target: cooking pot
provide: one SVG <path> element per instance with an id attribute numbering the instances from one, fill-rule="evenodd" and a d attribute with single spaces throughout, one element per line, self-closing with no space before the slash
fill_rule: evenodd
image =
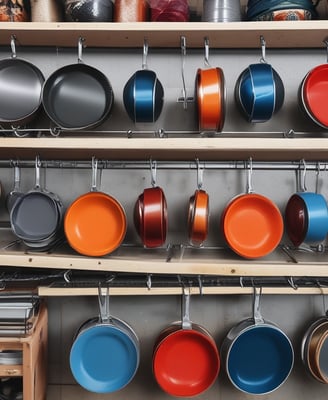
<path id="1" fill-rule="evenodd" d="M 160 115 L 163 107 L 164 89 L 155 72 L 147 69 L 147 65 L 148 45 L 146 40 L 143 47 L 143 60 L 142 69 L 137 71 L 132 75 L 124 86 L 123 97 L 124 105 L 127 113 L 133 122 L 155 122 Z"/>
<path id="2" fill-rule="evenodd" d="M 78 46 L 78 63 L 65 66 L 57 70 L 48 77 L 44 84 L 42 94 L 42 101 L 44 109 L 49 118 L 60 128 L 71 130 L 88 129 L 99 125 L 106 120 L 110 113 L 113 105 L 114 97 L 112 87 L 106 76 L 100 71 L 95 68 L 83 63 L 82 56 L 83 39 L 79 37 Z"/>
<path id="3" fill-rule="evenodd" d="M 63 204 L 57 195 L 45 189 L 42 189 L 40 183 L 40 161 L 37 155 L 35 162 L 35 185 L 33 189 L 17 198 L 10 211 L 10 219 L 11 227 L 15 235 L 27 245 L 34 247 L 41 247 L 48 246 L 57 238 L 61 231 L 63 212 Z"/>
<path id="4" fill-rule="evenodd" d="M 218 68 L 199 69 L 197 70 L 196 79 L 196 96 L 197 100 L 198 122 L 200 131 L 222 131 L 225 119 L 225 112 L 226 90 L 223 69 L 216 67 Z"/>
<path id="5" fill-rule="evenodd" d="M 109 295 L 108 288 L 105 299 L 101 292 L 101 288 L 99 288 L 99 293 L 100 317 L 92 318 L 83 323 L 76 334 L 70 352 L 70 365 L 71 371 L 76 381 L 83 387 L 91 392 L 98 393 L 111 393 L 120 390 L 129 384 L 135 375 L 139 366 L 140 356 L 140 346 L 138 338 L 136 334 L 130 325 L 124 321 L 109 314 Z"/>
<path id="6" fill-rule="evenodd" d="M 284 332 L 274 324 L 263 319 L 260 312 L 260 296 L 261 292 L 254 288 L 253 309 L 253 317 L 243 320 L 232 328 L 225 337 L 222 344 L 221 351 L 222 360 L 225 366 L 226 372 L 230 381 L 238 390 L 252 395 L 267 394 L 274 391 L 284 383 L 288 377 L 293 367 L 294 361 L 294 354 L 293 347 L 290 340 Z"/>
<path id="7" fill-rule="evenodd" d="M 295 246 L 298 246 L 302 243 L 314 244 L 322 242 L 326 237 L 328 230 L 328 209 L 326 200 L 322 194 L 311 192 L 298 192 L 291 196 L 287 203 L 285 211 L 285 221 L 286 231 L 290 239 Z"/>
<path id="8" fill-rule="evenodd" d="M 17 58 L 15 46 L 15 37 L 11 36 L 11 43 L 12 55 L 10 59 L 5 59 L 0 61 L 0 125 L 18 127 L 30 123 L 37 115 L 41 107 L 41 94 L 44 81 L 44 77 L 41 71 L 34 65 L 24 60 Z"/>
<path id="9" fill-rule="evenodd" d="M 207 192 L 201 189 L 197 189 L 194 194 L 194 195 L 190 197 L 189 203 L 188 222 L 188 229 L 189 239 L 190 243 L 194 246 L 201 246 L 206 239 L 208 234 L 209 214 L 209 197 Z"/>
<path id="10" fill-rule="evenodd" d="M 163 189 L 157 186 L 144 189 L 143 193 L 139 196 L 135 206 L 135 216 L 134 220 L 136 229 L 145 247 L 150 248 L 154 248 L 159 247 L 165 243 L 167 231 L 167 203 Z"/>
<path id="11" fill-rule="evenodd" d="M 299 91 L 299 102 L 301 107 L 311 119 L 314 122 L 318 125 L 326 129 L 328 128 L 328 119 L 325 106 L 328 98 L 327 94 L 328 80 L 328 64 L 321 64 L 309 71 L 303 79 Z"/>
<path id="12" fill-rule="evenodd" d="M 218 350 L 214 340 L 210 334 L 202 327 L 197 324 L 191 323 L 189 315 L 190 293 L 184 290 L 184 294 L 182 312 L 182 321 L 174 323 L 162 331 L 155 343 L 153 354 L 153 372 L 155 379 L 163 391 L 172 396 L 189 397 L 198 395 L 206 391 L 215 381 L 219 373 L 220 365 L 220 360 Z"/>
<path id="13" fill-rule="evenodd" d="M 91 191 L 78 197 L 69 206 L 64 217 L 64 231 L 69 244 L 72 248 L 82 255 L 93 256 L 102 256 L 110 253 L 117 249 L 124 239 L 127 227 L 126 215 L 124 209 L 117 199 L 107 194 L 97 190 L 97 161 L 94 157 L 92 160 L 92 180 Z"/>

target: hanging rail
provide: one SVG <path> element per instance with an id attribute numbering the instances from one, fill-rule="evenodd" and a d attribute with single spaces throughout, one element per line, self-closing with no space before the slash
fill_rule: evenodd
<path id="1" fill-rule="evenodd" d="M 209 170 L 232 170 L 236 169 L 243 170 L 248 168 L 248 160 L 242 161 L 202 161 L 197 160 L 193 161 L 156 161 L 156 169 L 191 170 L 195 170 L 199 168 Z M 132 169 L 149 170 L 151 160 L 140 161 L 134 160 L 98 160 L 98 169 Z M 298 161 L 280 161 L 274 162 L 252 161 L 252 168 L 258 170 L 289 170 L 300 171 L 304 169 L 304 160 Z M 44 168 L 71 169 L 91 169 L 92 165 L 92 159 L 80 161 L 66 160 L 40 160 L 40 166 Z M 35 168 L 35 161 L 31 160 L 11 160 L 0 160 L 0 168 L 7 168 L 12 167 L 16 164 L 23 168 Z M 319 171 L 328 171 L 328 161 L 306 161 L 306 170 Z"/>

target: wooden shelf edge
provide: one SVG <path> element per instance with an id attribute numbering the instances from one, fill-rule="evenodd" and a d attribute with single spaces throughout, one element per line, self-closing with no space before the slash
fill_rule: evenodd
<path id="1" fill-rule="evenodd" d="M 226 260 L 209 260 L 199 259 L 198 261 L 190 260 L 167 262 L 163 259 L 159 260 L 153 259 L 146 260 L 141 258 L 122 258 L 118 259 L 112 258 L 92 258 L 81 256 L 68 256 L 24 254 L 6 254 L 2 253 L 0 256 L 0 264 L 4 267 L 12 267 L 43 268 L 57 269 L 93 271 L 100 271 L 119 272 L 136 274 L 141 273 L 150 274 L 191 275 L 230 276 L 287 276 L 300 277 L 312 276 L 321 277 L 328 276 L 328 263 L 315 260 L 310 262 L 288 263 L 285 261 L 276 262 L 272 261 L 254 261 L 242 260 L 238 261 Z"/>
<path id="2" fill-rule="evenodd" d="M 50 23 L 28 22 L 0 22 L 0 45 L 10 44 L 10 35 L 15 34 L 20 45 L 27 46 L 63 46 L 76 47 L 78 36 L 83 36 L 86 40 L 86 45 L 94 47 L 142 47 L 144 38 L 148 38 L 150 47 L 173 47 L 180 48 L 180 37 L 185 35 L 188 46 L 200 48 L 204 46 L 204 36 L 208 37 L 212 48 L 259 48 L 259 36 L 264 34 L 268 48 L 287 48 L 294 47 L 313 48 L 324 47 L 323 41 L 326 37 L 328 20 L 318 20 L 316 21 L 268 21 L 216 23 L 206 22 L 159 22 L 115 23 L 110 22 L 100 23 L 84 23 L 56 22 Z"/>
<path id="3" fill-rule="evenodd" d="M 126 288 L 111 288 L 110 291 L 111 296 L 142 296 L 165 295 L 181 295 L 181 288 L 173 287 L 149 288 L 124 287 Z M 40 286 L 38 289 L 38 293 L 40 297 L 71 296 L 98 296 L 98 288 L 59 288 L 48 286 Z M 192 287 L 189 292 L 193 295 L 253 295 L 253 289 L 249 287 L 228 287 L 203 287 L 201 294 L 199 288 Z M 317 295 L 328 294 L 328 288 L 299 288 L 295 289 L 286 287 L 264 287 L 261 294 L 270 295 Z"/>
<path id="4" fill-rule="evenodd" d="M 34 159 L 37 154 L 44 159 L 89 159 L 94 155 L 99 158 L 120 159 L 140 159 L 145 160 L 150 158 L 160 160 L 180 160 L 197 158 L 207 160 L 244 160 L 251 157 L 255 160 L 270 160 L 274 161 L 287 160 L 328 160 L 328 138 L 246 138 L 238 137 L 228 138 L 224 137 L 206 138 L 126 138 L 92 137 L 85 137 L 29 138 L 0 138 L 0 159 L 21 158 Z"/>

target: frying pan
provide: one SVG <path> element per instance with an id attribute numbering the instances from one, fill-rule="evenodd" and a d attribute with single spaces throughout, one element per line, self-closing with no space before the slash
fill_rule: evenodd
<path id="1" fill-rule="evenodd" d="M 70 366 L 73 376 L 80 385 L 91 392 L 100 393 L 111 393 L 119 390 L 128 385 L 135 375 L 139 365 L 140 357 L 140 347 L 138 338 L 131 326 L 124 321 L 109 314 L 108 288 L 105 302 L 99 294 L 100 316 L 95 318 L 91 318 L 82 324 L 74 338 L 70 353 Z M 99 291 L 101 294 L 101 287 Z"/>
<path id="2" fill-rule="evenodd" d="M 63 206 L 58 196 L 46 190 L 41 188 L 40 181 L 40 161 L 37 155 L 35 163 L 35 187 L 30 191 L 17 198 L 10 212 L 10 217 L 11 227 L 16 236 L 27 244 L 34 244 L 35 247 L 47 245 L 54 239 L 61 227 L 62 219 L 62 212 Z"/>
<path id="3" fill-rule="evenodd" d="M 292 344 L 286 334 L 279 328 L 270 322 L 263 320 L 259 310 L 260 294 L 254 287 L 253 318 L 249 318 L 240 322 L 229 331 L 222 344 L 221 353 L 229 380 L 239 390 L 246 393 L 255 395 L 266 394 L 272 392 L 282 385 L 288 377 L 292 369 L 294 362 L 294 353 Z"/>
<path id="4" fill-rule="evenodd" d="M 0 61 L 0 124 L 17 127 L 30 123 L 36 117 L 38 112 L 41 107 L 41 98 L 42 88 L 44 81 L 44 77 L 41 71 L 34 65 L 22 59 L 17 59 L 15 47 L 15 37 L 11 36 L 11 43 L 12 55 L 10 59 L 5 59 Z"/>
<path id="5" fill-rule="evenodd" d="M 218 375 L 220 367 L 220 360 L 218 351 L 214 340 L 208 332 L 198 328 L 190 321 L 189 314 L 189 305 L 190 293 L 184 292 L 184 298 L 182 312 L 182 323 L 176 323 L 163 331 L 156 342 L 153 354 L 153 372 L 155 379 L 163 391 L 172 396 L 189 397 L 198 395 L 206 391 L 215 381 Z"/>
<path id="6" fill-rule="evenodd" d="M 80 38 L 78 44 L 78 63 L 64 66 L 50 75 L 44 84 L 42 92 L 42 101 L 45 112 L 54 123 L 62 129 L 75 130 L 91 128 L 101 124 L 108 117 L 113 105 L 114 97 L 112 87 L 106 76 L 100 71 L 95 68 L 83 63 L 82 58 L 82 45 L 83 39 Z"/>
<path id="7" fill-rule="evenodd" d="M 199 189 L 195 191 L 194 195 L 190 197 L 189 204 L 188 220 L 188 224 L 189 240 L 192 245 L 197 246 L 201 246 L 206 239 L 208 234 L 209 204 L 209 197 L 206 191 Z"/>
<path id="8" fill-rule="evenodd" d="M 97 161 L 93 158 L 92 167 L 92 182 L 91 191 L 80 196 L 72 202 L 68 208 L 64 217 L 64 231 L 69 244 L 72 248 L 82 255 L 93 256 L 102 256 L 111 253 L 120 245 L 124 238 L 126 232 L 127 224 L 125 212 L 121 204 L 113 197 L 97 190 Z"/>
<path id="9" fill-rule="evenodd" d="M 225 112 L 226 90 L 223 70 L 220 68 L 208 68 L 206 69 L 198 69 L 196 76 L 196 92 L 198 116 L 199 128 L 200 131 L 213 130 L 218 132 L 222 131 L 225 119 Z"/>
<path id="10" fill-rule="evenodd" d="M 236 197 L 230 201 L 223 211 L 221 218 L 221 227 L 226 241 L 232 250 L 239 255 L 245 258 L 258 258 L 269 254 L 277 247 L 282 237 L 284 228 L 283 221 L 280 211 L 273 201 L 265 196 L 254 193 L 247 193 Z"/>
<path id="11" fill-rule="evenodd" d="M 327 94 L 328 86 L 328 64 L 323 64 L 317 66 L 307 73 L 301 84 L 299 100 L 302 108 L 306 111 L 307 115 L 318 125 L 326 129 L 328 128 L 328 119 L 325 106 L 328 98 Z"/>

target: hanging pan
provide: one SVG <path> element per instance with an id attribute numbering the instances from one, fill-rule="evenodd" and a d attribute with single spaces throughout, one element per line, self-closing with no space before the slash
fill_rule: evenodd
<path id="1" fill-rule="evenodd" d="M 74 338 L 70 353 L 70 365 L 71 371 L 76 381 L 83 387 L 91 392 L 98 393 L 111 393 L 120 390 L 129 384 L 135 375 L 139 366 L 140 356 L 140 346 L 138 338 L 131 326 L 124 321 L 109 314 L 109 288 L 104 296 L 99 286 L 99 296 L 100 316 L 88 320 L 82 324 Z"/>
<path id="2" fill-rule="evenodd" d="M 272 392 L 281 386 L 287 379 L 292 369 L 294 362 L 294 353 L 292 345 L 286 334 L 278 327 L 272 323 L 264 320 L 261 315 L 260 310 L 260 292 L 254 287 L 253 313 L 253 317 L 242 321 L 231 329 L 226 336 L 222 344 L 221 352 L 227 374 L 232 384 L 239 390 L 248 394 L 255 395 L 264 395 Z"/>
<path id="3" fill-rule="evenodd" d="M 12 55 L 10 59 L 5 59 L 0 61 L 0 125 L 17 127 L 28 124 L 36 117 L 38 112 L 41 107 L 41 94 L 44 81 L 44 77 L 41 71 L 34 65 L 24 60 L 17 58 L 15 46 L 15 37 L 11 35 L 11 43 Z"/>
<path id="4" fill-rule="evenodd" d="M 272 252 L 278 245 L 282 237 L 284 228 L 283 219 L 279 209 L 273 201 L 267 197 L 253 192 L 251 183 L 252 165 L 248 170 L 247 193 L 237 196 L 231 200 L 225 208 L 221 216 L 221 228 L 225 239 L 230 248 L 239 255 L 245 258 L 253 259 L 265 256 Z"/>
<path id="5" fill-rule="evenodd" d="M 123 240 L 126 232 L 127 224 L 125 212 L 121 204 L 113 197 L 97 190 L 97 160 L 92 158 L 92 180 L 91 191 L 80 196 L 71 203 L 66 212 L 64 219 L 64 229 L 66 237 L 70 246 L 82 255 L 93 256 L 102 256 L 110 253 L 117 249 Z"/>
<path id="6" fill-rule="evenodd" d="M 203 170 L 199 167 L 199 162 L 197 159 L 197 186 L 198 188 L 189 200 L 188 223 L 188 228 L 189 240 L 192 246 L 201 246 L 206 239 L 208 234 L 209 214 L 209 196 L 207 192 L 202 189 L 202 176 Z"/>
<path id="7" fill-rule="evenodd" d="M 114 97 L 111 85 L 107 78 L 102 72 L 91 66 L 83 63 L 82 56 L 83 39 L 79 37 L 78 46 L 78 63 L 65 66 L 57 70 L 49 76 L 44 85 L 42 93 L 42 100 L 43 106 L 47 114 L 57 127 L 70 130 L 75 130 L 92 128 L 104 122 L 109 115 L 113 105 Z"/>
<path id="8" fill-rule="evenodd" d="M 61 230 L 63 214 L 63 206 L 61 201 L 57 195 L 42 188 L 40 184 L 40 160 L 37 155 L 35 162 L 35 185 L 33 189 L 26 193 L 18 196 L 10 211 L 10 217 L 11 227 L 15 235 L 22 240 L 30 247 L 41 248 L 47 246 L 56 239 L 61 234 Z"/>
<path id="9" fill-rule="evenodd" d="M 153 352 L 153 373 L 156 380 L 162 390 L 172 396 L 187 397 L 195 396 L 205 392 L 216 381 L 220 368 L 220 359 L 217 347 L 215 342 L 211 335 L 201 326 L 190 321 L 189 312 L 190 293 L 184 287 L 182 314 L 182 321 L 174 323 L 161 332 L 155 344 Z"/>

